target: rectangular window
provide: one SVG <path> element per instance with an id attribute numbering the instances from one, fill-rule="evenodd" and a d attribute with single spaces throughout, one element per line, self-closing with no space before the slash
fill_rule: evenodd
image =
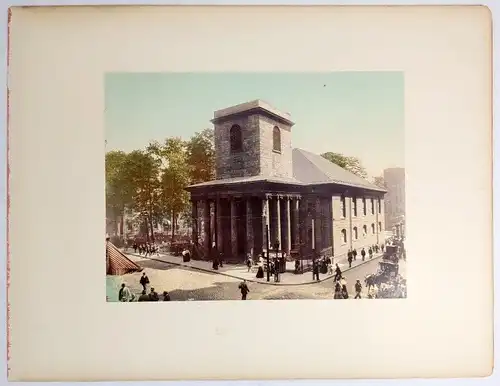
<path id="1" fill-rule="evenodd" d="M 382 199 L 378 198 L 378 212 L 381 213 L 381 200 Z"/>
<path id="2" fill-rule="evenodd" d="M 363 205 L 363 214 L 365 217 L 367 213 L 366 202 L 366 198 L 364 198 L 362 199 Z"/>
<path id="3" fill-rule="evenodd" d="M 341 209 L 342 217 L 346 218 L 346 201 L 345 196 L 341 196 Z"/>
<path id="4" fill-rule="evenodd" d="M 357 217 L 357 198 L 355 197 L 352 198 L 353 210 L 353 216 Z"/>
<path id="5" fill-rule="evenodd" d="M 371 213 L 372 215 L 375 214 L 375 203 L 373 198 L 371 198 Z"/>

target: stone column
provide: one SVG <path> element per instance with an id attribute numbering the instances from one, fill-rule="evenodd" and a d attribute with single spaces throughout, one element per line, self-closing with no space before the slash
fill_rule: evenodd
<path id="1" fill-rule="evenodd" d="M 290 209 L 290 201 L 289 197 L 285 197 L 282 201 L 283 206 L 282 217 L 282 245 L 283 245 L 282 249 L 289 255 L 291 248 L 291 232 Z"/>
<path id="2" fill-rule="evenodd" d="M 271 243 L 271 239 L 270 241 L 271 236 L 270 231 L 271 233 L 270 226 L 270 212 L 269 199 L 266 195 L 262 202 L 263 206 L 262 213 L 263 211 L 263 250 L 266 251 L 270 245 Z"/>
<path id="3" fill-rule="evenodd" d="M 204 204 L 204 214 L 203 212 L 204 218 L 204 247 L 207 254 L 209 254 L 211 248 L 210 241 L 211 243 L 210 236 L 211 233 L 210 228 L 210 201 L 205 199 Z"/>
<path id="4" fill-rule="evenodd" d="M 221 200 L 218 196 L 215 203 L 216 225 L 216 249 L 220 254 L 223 250 L 223 240 L 222 213 Z"/>
<path id="5" fill-rule="evenodd" d="M 307 209 L 308 201 L 307 197 L 303 196 L 302 197 L 299 202 L 298 230 L 299 238 L 299 243 L 300 253 L 304 258 L 308 251 L 307 244 L 308 246 L 307 233 L 308 228 L 307 223 L 308 218 Z"/>
<path id="6" fill-rule="evenodd" d="M 298 249 L 300 242 L 299 218 L 299 199 L 294 197 L 291 201 L 291 231 L 292 249 Z"/>
<path id="7" fill-rule="evenodd" d="M 321 202 L 319 198 L 315 198 L 314 205 L 313 215 L 314 221 L 314 238 L 315 252 L 317 257 L 318 257 L 320 253 L 322 248 L 322 244 L 321 242 L 322 238 L 321 231 Z"/>
<path id="8" fill-rule="evenodd" d="M 192 207 L 192 241 L 194 245 L 198 245 L 198 208 L 197 201 L 193 200 L 191 201 Z"/>
<path id="9" fill-rule="evenodd" d="M 231 246 L 231 251 L 232 257 L 236 257 L 238 253 L 238 239 L 237 218 L 236 201 L 232 198 L 231 197 L 230 204 L 230 220 L 231 220 L 230 224 Z"/>
<path id="10" fill-rule="evenodd" d="M 251 254 L 252 258 L 254 255 L 254 243 L 253 220 L 253 213 L 252 206 L 253 202 L 252 197 L 248 197 L 245 199 L 246 209 L 246 250 L 247 254 Z"/>
<path id="11" fill-rule="evenodd" d="M 275 239 L 272 240 L 273 246 L 277 239 L 280 243 L 280 249 L 283 249 L 283 244 L 281 234 L 282 234 L 281 229 L 281 210 L 280 206 L 281 202 L 281 197 L 277 196 L 274 201 L 275 201 Z"/>

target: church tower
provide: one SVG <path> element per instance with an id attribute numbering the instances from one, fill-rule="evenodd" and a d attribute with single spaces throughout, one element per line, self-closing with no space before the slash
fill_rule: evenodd
<path id="1" fill-rule="evenodd" d="M 216 168 L 216 179 L 224 179 L 240 177 L 252 177 L 257 176 L 270 177 L 293 178 L 291 135 L 291 129 L 294 124 L 291 120 L 289 114 L 281 112 L 260 99 L 213 112 L 215 118 L 211 121 L 214 125 Z"/>

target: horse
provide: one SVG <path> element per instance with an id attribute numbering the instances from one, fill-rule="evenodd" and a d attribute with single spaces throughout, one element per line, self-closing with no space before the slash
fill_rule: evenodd
<path id="1" fill-rule="evenodd" d="M 371 287 L 379 287 L 382 282 L 383 284 L 384 280 L 383 275 L 377 274 L 370 274 L 365 277 L 365 282 L 366 288 L 367 286 L 369 291 Z"/>

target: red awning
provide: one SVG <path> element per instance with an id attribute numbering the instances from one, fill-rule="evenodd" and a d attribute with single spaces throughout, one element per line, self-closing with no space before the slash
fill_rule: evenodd
<path id="1" fill-rule="evenodd" d="M 107 275 L 123 275 L 129 273 L 138 272 L 143 271 L 141 267 L 129 259 L 110 242 L 108 241 L 106 244 L 106 271 Z"/>

